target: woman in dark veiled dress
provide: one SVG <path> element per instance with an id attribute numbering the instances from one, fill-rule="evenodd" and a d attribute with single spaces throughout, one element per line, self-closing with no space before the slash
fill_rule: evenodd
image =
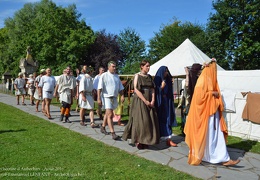
<path id="1" fill-rule="evenodd" d="M 160 132 L 160 136 L 162 140 L 166 140 L 166 144 L 169 146 L 176 147 L 177 145 L 171 140 L 172 136 L 172 127 L 177 125 L 176 117 L 175 112 L 173 94 L 172 77 L 167 67 L 165 66 L 161 66 L 158 70 L 155 76 L 154 81 L 156 88 L 156 97 L 155 106 L 157 110 Z"/>
<path id="2" fill-rule="evenodd" d="M 140 65 L 141 71 L 135 75 L 133 80 L 134 86 L 134 94 L 130 110 L 129 121 L 125 128 L 123 135 L 123 140 L 131 139 L 132 143 L 135 143 L 137 148 L 140 149 L 148 148 L 148 145 L 158 144 L 160 139 L 159 130 L 158 120 L 156 110 L 154 107 L 155 99 L 155 94 L 154 83 L 152 77 L 148 73 L 150 68 L 150 64 L 147 60 L 143 60 Z"/>

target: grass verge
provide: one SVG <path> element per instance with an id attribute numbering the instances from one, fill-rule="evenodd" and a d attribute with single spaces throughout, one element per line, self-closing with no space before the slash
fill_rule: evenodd
<path id="1" fill-rule="evenodd" d="M 11 106 L 0 103 L 0 146 L 0 179 L 51 179 L 141 179 L 198 179 L 191 176 L 168 167 L 127 153 L 116 148 L 109 146 L 78 133 L 74 132 L 55 124 L 24 112 Z"/>

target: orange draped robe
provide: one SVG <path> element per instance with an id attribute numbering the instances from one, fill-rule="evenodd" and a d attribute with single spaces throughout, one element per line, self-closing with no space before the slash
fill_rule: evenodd
<path id="1" fill-rule="evenodd" d="M 202 72 L 197 81 L 194 92 L 191 104 L 189 111 L 187 120 L 184 131 L 185 135 L 185 141 L 189 148 L 188 163 L 192 165 L 196 165 L 200 164 L 203 158 L 206 143 L 208 128 L 208 123 L 209 117 L 219 111 L 220 119 L 220 124 L 221 130 L 224 134 L 226 140 L 227 136 L 227 127 L 224 119 L 222 115 L 222 112 L 224 108 L 222 99 L 220 93 L 220 91 L 217 80 L 217 71 L 216 62 L 212 62 L 209 66 L 204 68 Z M 217 91 L 219 93 L 219 97 L 217 98 L 212 95 L 213 91 Z"/>

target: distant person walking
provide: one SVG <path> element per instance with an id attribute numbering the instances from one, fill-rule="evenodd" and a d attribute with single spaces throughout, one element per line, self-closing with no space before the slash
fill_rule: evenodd
<path id="1" fill-rule="evenodd" d="M 99 68 L 99 74 L 98 74 L 94 77 L 93 84 L 93 95 L 94 101 L 97 101 L 97 92 L 99 79 L 101 75 L 105 72 L 105 68 L 101 66 Z M 101 120 L 103 120 L 102 110 L 102 106 L 98 105 L 96 112 L 100 119 Z"/>
<path id="2" fill-rule="evenodd" d="M 73 104 L 74 89 L 76 86 L 76 81 L 73 75 L 71 75 L 71 67 L 69 66 L 67 66 L 64 73 L 60 76 L 56 83 L 55 91 L 54 92 L 54 96 L 58 96 L 62 106 L 60 110 L 61 111 L 60 120 L 61 121 L 64 123 L 71 123 L 71 121 L 69 119 L 71 105 Z M 65 120 L 64 118 L 65 115 Z"/>
<path id="3" fill-rule="evenodd" d="M 182 96 L 181 100 L 179 103 L 178 107 L 181 107 L 181 116 L 182 120 L 181 127 L 183 134 L 184 135 L 185 135 L 183 131 L 184 129 L 190 106 L 194 90 L 196 83 L 198 78 L 201 73 L 201 69 L 202 65 L 197 63 L 195 63 L 190 67 L 185 67 L 186 77 L 186 78 L 184 81 L 185 83 L 183 87 Z"/>
<path id="4" fill-rule="evenodd" d="M 19 102 L 20 96 L 22 96 L 22 105 L 26 105 L 25 102 L 24 103 L 26 93 L 25 88 L 26 82 L 24 78 L 23 77 L 23 73 L 20 72 L 14 82 L 15 93 L 17 102 L 17 105 L 21 104 Z"/>
<path id="5" fill-rule="evenodd" d="M 30 74 L 28 80 L 27 79 L 28 89 L 28 94 L 30 97 L 30 102 L 32 106 L 35 105 L 34 100 L 35 87 L 34 84 L 35 78 L 34 80 L 33 74 Z"/>
<path id="6" fill-rule="evenodd" d="M 118 105 L 117 108 L 113 111 L 114 115 L 113 120 L 115 123 L 116 121 L 118 125 L 121 126 L 125 126 L 125 124 L 121 122 L 122 115 L 123 113 L 124 105 L 125 104 L 121 103 L 121 94 L 119 94 L 117 98 Z"/>
<path id="7" fill-rule="evenodd" d="M 94 119 L 94 101 L 92 91 L 93 93 L 93 78 L 91 77 L 92 71 L 92 69 L 91 68 L 87 68 L 86 73 L 81 79 L 79 83 L 79 104 L 81 109 L 80 110 L 80 120 L 81 118 L 80 124 L 83 126 L 85 126 L 85 113 L 86 109 L 89 110 L 90 126 L 93 128 L 99 127 L 99 125 L 95 124 Z"/>
<path id="8" fill-rule="evenodd" d="M 42 77 L 38 85 L 39 89 L 39 97 L 41 97 L 43 98 L 45 102 L 45 106 L 44 110 L 45 114 L 46 115 L 48 119 L 52 119 L 51 115 L 50 114 L 50 104 L 52 100 L 55 88 L 56 82 L 55 78 L 51 74 L 51 70 L 52 69 L 48 68 L 46 70 L 46 75 L 42 76 Z"/>
<path id="9" fill-rule="evenodd" d="M 77 102 L 76 111 L 78 112 L 79 107 L 80 109 L 79 104 L 79 85 L 81 78 L 85 75 L 87 68 L 87 67 L 88 66 L 84 65 L 81 70 L 81 72 L 77 75 L 76 80 L 76 94 L 75 92 L 76 96 L 76 100 Z"/>
<path id="10" fill-rule="evenodd" d="M 42 97 L 39 97 L 39 92 L 38 87 L 39 89 L 38 85 L 40 81 L 42 76 L 44 76 L 46 72 L 45 69 L 41 69 L 40 72 L 40 74 L 36 77 L 34 82 L 35 90 L 34 97 L 36 100 L 36 112 L 39 112 L 39 109 L 38 108 L 41 101 L 43 103 L 41 103 L 42 105 L 42 111 L 44 114 L 45 104 L 45 103 Z"/>
<path id="11" fill-rule="evenodd" d="M 113 60 L 108 63 L 108 71 L 102 74 L 99 80 L 98 89 L 98 93 L 97 100 L 99 105 L 103 105 L 103 107 L 106 111 L 105 110 L 105 114 L 101 128 L 101 133 L 108 134 L 105 128 L 107 124 L 108 124 L 110 131 L 112 135 L 112 139 L 117 140 L 121 138 L 115 134 L 113 123 L 113 111 L 118 105 L 117 101 L 117 97 L 120 92 L 121 96 L 122 94 L 121 99 L 122 104 L 124 101 L 124 97 L 123 92 L 124 88 L 121 82 L 119 77 L 116 73 L 116 64 Z M 103 101 L 102 103 L 101 99 L 101 95 L 102 95 Z"/>

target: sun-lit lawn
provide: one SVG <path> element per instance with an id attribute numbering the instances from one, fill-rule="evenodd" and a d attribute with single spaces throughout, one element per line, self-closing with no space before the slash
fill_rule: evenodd
<path id="1" fill-rule="evenodd" d="M 92 139 L 88 137 L 57 125 L 45 120 L 29 114 L 11 106 L 0 103 L 0 148 L 0 179 L 64 179 L 154 179 L 196 179 L 191 176 L 175 170 L 171 168 L 130 154 L 111 146 L 106 145 L 103 143 Z"/>

